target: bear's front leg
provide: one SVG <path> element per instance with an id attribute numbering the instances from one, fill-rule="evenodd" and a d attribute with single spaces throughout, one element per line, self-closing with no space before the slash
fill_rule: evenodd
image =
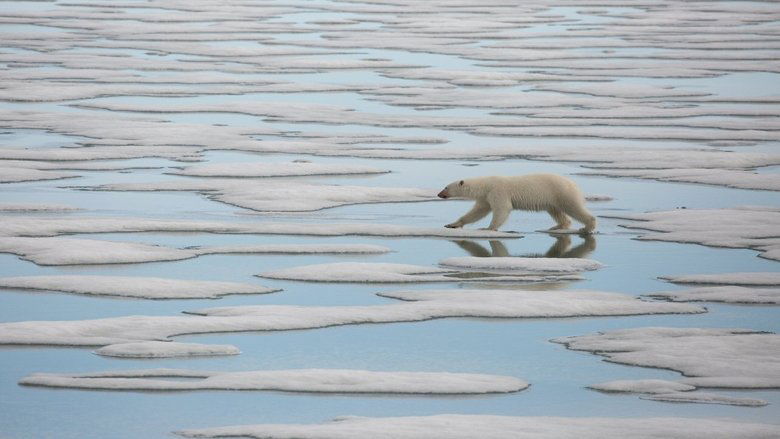
<path id="1" fill-rule="evenodd" d="M 460 228 L 467 224 L 475 222 L 485 217 L 491 210 L 490 206 L 486 201 L 478 200 L 472 208 L 472 209 L 456 221 L 450 224 L 445 225 L 445 227 L 450 228 Z"/>
<path id="2" fill-rule="evenodd" d="M 512 209 L 511 201 L 505 199 L 501 199 L 495 196 L 490 202 L 490 206 L 493 212 L 493 216 L 490 224 L 487 230 L 497 231 L 507 220 Z"/>

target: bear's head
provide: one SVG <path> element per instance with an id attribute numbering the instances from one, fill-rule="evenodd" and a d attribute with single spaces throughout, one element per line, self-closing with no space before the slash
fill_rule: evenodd
<path id="1" fill-rule="evenodd" d="M 445 199 L 452 197 L 458 197 L 464 195 L 465 182 L 464 180 L 460 180 L 447 185 L 438 195 L 438 197 Z"/>

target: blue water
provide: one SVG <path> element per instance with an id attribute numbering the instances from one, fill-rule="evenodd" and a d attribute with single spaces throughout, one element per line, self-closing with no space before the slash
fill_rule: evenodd
<path id="1" fill-rule="evenodd" d="M 550 338 L 646 326 L 703 327 L 737 327 L 780 332 L 777 307 L 707 304 L 707 314 L 687 315 L 541 319 L 442 319 L 422 322 L 343 326 L 313 330 L 179 336 L 178 341 L 237 345 L 243 353 L 234 357 L 144 360 L 104 358 L 91 353 L 91 348 L 0 346 L 0 438 L 164 438 L 177 429 L 253 423 L 314 423 L 344 415 L 393 416 L 451 413 L 529 416 L 716 417 L 776 423 L 780 393 L 775 390 L 714 392 L 768 400 L 770 406 L 754 408 L 698 404 L 672 404 L 586 390 L 587 385 L 615 379 L 680 379 L 677 372 L 607 363 L 594 354 L 570 351 Z M 628 221 L 600 217 L 598 234 L 587 240 L 577 236 L 558 239 L 540 231 L 553 225 L 547 213 L 515 212 L 503 228 L 520 232 L 520 238 L 495 241 L 430 238 L 325 237 L 183 233 L 81 233 L 72 238 L 138 242 L 174 247 L 259 244 L 365 243 L 390 247 L 391 253 L 365 256 L 304 255 L 210 255 L 181 261 L 107 265 L 39 266 L 10 254 L 0 254 L 0 276 L 75 274 L 157 277 L 244 282 L 284 289 L 272 294 L 226 296 L 217 300 L 136 300 L 17 290 L 0 290 L 0 322 L 92 319 L 131 315 L 172 315 L 208 307 L 271 304 L 319 306 L 377 305 L 397 302 L 375 293 L 400 289 L 451 288 L 556 289 L 587 289 L 619 292 L 634 296 L 679 288 L 657 278 L 666 275 L 705 273 L 778 271 L 777 262 L 759 258 L 756 251 L 636 240 L 641 231 L 620 227 Z M 22 387 L 16 382 L 33 372 L 81 372 L 165 367 L 233 371 L 263 369 L 319 368 L 490 373 L 515 376 L 531 382 L 531 388 L 515 394 L 464 397 L 294 394 L 278 392 L 103 392 Z M 59 203 L 84 209 L 76 212 L 30 214 L 41 217 L 83 217 L 104 216 L 240 222 L 381 223 L 431 227 L 450 223 L 471 207 L 463 201 L 352 205 L 319 211 L 290 214 L 254 212 L 210 200 L 203 194 L 192 192 L 107 192 L 76 189 L 110 183 L 171 181 L 184 178 L 165 173 L 191 163 L 145 158 L 103 163 L 146 168 L 121 171 L 75 171 L 77 179 L 0 185 L 0 203 Z M 777 192 L 730 189 L 713 186 L 582 176 L 582 163 L 559 163 L 511 159 L 498 161 L 369 159 L 223 151 L 216 144 L 203 154 L 204 163 L 311 161 L 371 166 L 392 171 L 379 176 L 291 177 L 276 181 L 438 189 L 455 179 L 486 175 L 550 172 L 571 176 L 587 194 L 610 195 L 614 200 L 588 204 L 596 216 L 680 208 L 712 208 L 745 205 L 778 205 Z M 448 283 L 418 285 L 309 283 L 265 279 L 255 276 L 266 271 L 303 265 L 348 261 L 408 263 L 435 267 L 444 257 L 495 255 L 501 251 L 514 256 L 584 256 L 604 263 L 604 269 L 585 273 L 581 281 L 518 284 Z M 675 148 L 692 146 L 687 142 L 598 139 L 484 137 L 456 130 L 267 122 L 255 116 L 227 113 L 154 114 L 175 124 L 186 123 L 256 127 L 264 140 L 293 140 L 299 133 L 360 134 L 433 137 L 447 141 L 445 145 L 415 144 L 367 145 L 379 148 L 478 148 L 519 144 L 542 148 L 548 146 Z M 77 108 L 67 104 L 131 103 L 154 109 L 157 104 L 186 103 L 303 102 L 342 106 L 363 112 L 411 116 L 486 117 L 486 110 L 470 108 L 424 111 L 372 101 L 370 94 L 343 92 L 201 96 L 188 98 L 110 97 L 57 103 L 0 103 L 0 110 L 14 112 L 39 111 L 116 117 L 119 124 L 129 113 Z M 332 26 L 361 30 L 382 29 L 385 15 L 330 11 L 345 4 L 329 1 L 307 2 L 296 9 L 279 0 L 280 13 L 268 22 L 289 24 L 291 33 L 263 34 L 236 32 L 232 41 L 195 43 L 228 47 L 249 46 L 271 38 L 276 43 L 327 39 L 329 26 L 315 24 L 322 20 L 355 19 L 359 24 Z M 711 78 L 613 78 L 618 81 L 703 90 L 721 97 L 778 95 L 777 74 L 764 72 L 720 73 Z M 641 9 L 623 8 L 555 7 L 538 13 L 559 18 L 553 23 L 522 27 L 471 44 L 500 44 L 507 35 L 549 34 L 608 23 L 613 14 L 641 14 Z M 382 70 L 339 70 L 305 73 L 293 70 L 274 74 L 248 73 L 245 79 L 340 84 L 426 86 L 446 83 L 387 78 Z M 482 70 L 480 63 L 448 54 L 445 46 L 440 54 L 421 49 L 355 49 L 333 59 L 382 58 L 439 69 Z M 0 128 L 0 147 L 41 149 L 90 143 L 88 138 L 7 123 Z M 7 32 L 62 33 L 73 20 L 31 20 L 1 26 Z M 57 2 L 4 2 L 4 10 L 27 13 L 78 8 Z M 81 54 L 100 52 L 156 59 L 142 50 L 75 48 Z M 144 8 L 110 8 L 133 15 L 178 14 L 170 9 Z M 725 150 L 777 152 L 777 141 Z M 73 35 L 98 43 L 112 37 L 77 29 Z M 127 74 L 175 78 L 176 72 L 126 70 Z M 231 24 L 212 17 L 200 24 L 213 32 Z M 514 93 L 534 87 L 531 82 L 502 90 Z M 3 54 L 28 53 L 28 49 L 10 47 Z M 194 57 L 174 54 L 166 58 L 183 62 Z M 262 186 L 267 179 L 245 179 L 246 184 Z M 142 28 L 150 23 L 134 20 L 119 20 Z M 621 49 L 619 53 L 646 53 L 644 49 Z M 63 67 L 39 66 L 52 74 Z M 777 173 L 777 166 L 758 170 L 768 174 Z M 503 89 L 472 87 L 492 94 Z M 29 214 L 1 213 L 8 219 Z"/>

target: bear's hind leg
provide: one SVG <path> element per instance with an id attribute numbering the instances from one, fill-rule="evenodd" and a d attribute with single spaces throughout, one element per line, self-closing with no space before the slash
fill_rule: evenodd
<path id="1" fill-rule="evenodd" d="M 567 214 L 576 220 L 580 222 L 585 226 L 579 231 L 585 233 L 591 233 L 595 230 L 596 226 L 596 219 L 582 204 L 576 204 L 578 205 L 571 206 L 566 209 L 566 214 Z"/>
<path id="2" fill-rule="evenodd" d="M 555 226 L 548 230 L 557 230 L 566 229 L 570 227 L 571 222 L 566 214 L 561 210 L 557 208 L 552 208 L 547 211 L 550 215 L 556 222 Z"/>

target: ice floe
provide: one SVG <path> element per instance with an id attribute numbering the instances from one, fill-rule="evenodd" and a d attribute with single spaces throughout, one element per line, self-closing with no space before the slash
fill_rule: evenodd
<path id="1" fill-rule="evenodd" d="M 529 386 L 527 382 L 513 377 L 481 374 L 420 372 L 386 372 L 359 370 L 315 369 L 226 372 L 215 372 L 173 369 L 139 370 L 107 372 L 88 374 L 33 374 L 21 379 L 19 384 L 26 385 L 104 390 L 179 390 L 267 390 L 293 392 L 339 393 L 426 394 L 471 394 L 504 393 L 521 391 Z M 164 378 L 197 378 L 188 380 L 177 380 Z"/>
<path id="2" fill-rule="evenodd" d="M 264 294 L 281 290 L 244 283 L 203 281 L 157 278 L 105 276 L 54 275 L 45 276 L 0 277 L 0 288 L 11 289 L 23 289 L 64 292 L 76 294 L 153 299 L 173 299 L 218 298 L 223 295 L 234 294 Z"/>
<path id="3" fill-rule="evenodd" d="M 180 436 L 206 438 L 231 437 L 245 437 L 271 439 L 325 438 L 334 439 L 355 439 L 387 437 L 398 439 L 438 439 L 507 438 L 548 439 L 571 438 L 596 439 L 612 438 L 617 439 L 625 438 L 627 434 L 638 439 L 673 437 L 681 439 L 699 439 L 703 437 L 718 439 L 732 439 L 776 436 L 780 429 L 777 425 L 705 418 L 645 417 L 641 418 L 577 417 L 515 417 L 511 416 L 446 414 L 414 417 L 385 417 L 373 418 L 348 416 L 322 424 L 267 424 L 230 426 L 184 430 L 175 432 Z"/>
<path id="4" fill-rule="evenodd" d="M 634 393 L 641 394 L 640 398 L 644 399 L 667 402 L 720 404 L 742 406 L 764 406 L 769 403 L 761 399 L 735 397 L 703 392 L 694 392 L 695 386 L 672 381 L 652 379 L 644 380 L 617 380 L 588 386 L 588 388 L 605 392 L 628 393 Z"/>
<path id="5" fill-rule="evenodd" d="M 374 254 L 388 253 L 390 249 L 382 246 L 363 244 L 253 244 L 176 248 L 132 242 L 53 237 L 8 237 L 0 236 L 0 253 L 10 253 L 40 265 L 120 264 L 184 260 L 206 255 L 221 254 Z"/>
<path id="6" fill-rule="evenodd" d="M 169 172 L 173 174 L 202 177 L 271 177 L 294 176 L 327 175 L 379 174 L 391 171 L 365 166 L 307 163 L 293 162 L 291 163 L 238 163 L 214 164 L 191 166 L 178 171 Z"/>
<path id="7" fill-rule="evenodd" d="M 47 237 L 43 238 L 15 237 L 0 236 L 0 252 L 14 254 L 25 260 L 31 261 L 39 265 L 66 265 L 135 263 L 159 261 L 172 261 L 192 258 L 197 256 L 196 252 L 141 243 L 129 242 L 107 241 L 88 239 Z"/>
<path id="8" fill-rule="evenodd" d="M 666 276 L 662 276 L 659 278 L 678 284 L 727 285 L 752 286 L 780 286 L 780 272 L 744 272 L 742 273 L 728 273 L 706 274 Z"/>
<path id="9" fill-rule="evenodd" d="M 0 212 L 62 212 L 82 210 L 81 208 L 62 204 L 57 204 L 51 203 L 47 204 L 39 203 L 0 203 Z"/>
<path id="10" fill-rule="evenodd" d="M 237 347 L 230 345 L 213 345 L 190 343 L 167 342 L 157 341 L 122 343 L 105 346 L 94 351 L 95 354 L 108 357 L 131 358 L 162 358 L 234 355 L 241 353 Z"/>
<path id="11" fill-rule="evenodd" d="M 151 183 L 129 183 L 104 185 L 86 189 L 108 191 L 190 191 L 202 193 L 210 199 L 252 210 L 268 212 L 291 212 L 312 211 L 353 204 L 428 201 L 436 200 L 435 191 L 415 188 L 398 188 L 334 185 L 323 185 L 307 184 L 288 181 L 284 182 L 264 182 L 260 184 L 248 184 L 244 181 L 215 179 Z"/>
<path id="12" fill-rule="evenodd" d="M 99 346 L 128 342 L 165 340 L 178 335 L 206 333 L 310 329 L 341 325 L 422 321 L 450 317 L 523 318 L 605 316 L 678 313 L 685 314 L 706 312 L 703 308 L 694 305 L 659 301 L 648 301 L 617 293 L 590 291 L 458 290 L 449 290 L 384 292 L 381 296 L 402 300 L 402 303 L 365 306 L 300 306 L 266 305 L 209 308 L 191 311 L 186 316 L 131 316 L 79 321 L 39 321 L 0 323 L 0 344 Z"/>
<path id="13" fill-rule="evenodd" d="M 443 260 L 442 264 L 445 268 L 430 267 L 407 264 L 381 263 L 362 263 L 354 262 L 319 264 L 286 268 L 279 270 L 264 272 L 258 275 L 264 278 L 319 282 L 393 283 L 438 282 L 479 281 L 539 281 L 559 279 L 580 279 L 572 275 L 581 271 L 597 269 L 599 265 L 594 261 L 578 261 L 558 263 L 561 259 L 550 258 L 550 263 L 532 261 L 535 258 L 487 258 L 466 257 Z"/>
<path id="14" fill-rule="evenodd" d="M 519 272 L 542 273 L 552 272 L 557 273 L 568 273 L 597 270 L 604 266 L 595 260 L 572 258 L 535 258 L 513 257 L 493 257 L 489 258 L 475 257 L 452 257 L 440 261 L 440 266 L 464 269 L 473 269 L 515 273 Z"/>
<path id="15" fill-rule="evenodd" d="M 662 368 L 678 371 L 686 376 L 679 382 L 697 387 L 732 388 L 780 388 L 780 336 L 772 333 L 765 333 L 744 329 L 657 328 L 653 327 L 617 330 L 591 335 L 556 338 L 553 342 L 564 344 L 569 349 L 590 352 L 605 357 L 607 361 L 636 366 Z"/>
<path id="16" fill-rule="evenodd" d="M 693 243 L 716 247 L 739 248 L 750 248 L 761 252 L 760 256 L 769 259 L 780 260 L 780 210 L 772 207 L 745 207 L 714 209 L 684 209 L 636 214 L 617 215 L 613 214 L 602 216 L 615 218 L 633 220 L 634 222 L 620 225 L 624 227 L 652 231 L 649 233 L 644 233 L 636 239 L 672 242 Z"/>
<path id="17" fill-rule="evenodd" d="M 772 174 L 761 174 L 747 171 L 726 169 L 667 169 L 659 170 L 655 169 L 625 170 L 602 169 L 598 171 L 581 172 L 580 175 L 594 175 L 616 177 L 627 177 L 676 182 L 696 183 L 723 186 L 744 189 L 751 189 L 780 191 L 780 175 Z"/>
<path id="18" fill-rule="evenodd" d="M 744 304 L 761 304 L 780 305 L 780 288 L 755 288 L 732 285 L 724 286 L 700 287 L 677 291 L 658 292 L 646 294 L 647 297 L 660 298 L 677 302 L 718 302 Z"/>
<path id="19" fill-rule="evenodd" d="M 78 177 L 76 174 L 56 171 L 50 171 L 16 167 L 0 166 L 0 183 L 12 183 L 33 181 L 54 180 Z"/>
<path id="20" fill-rule="evenodd" d="M 644 380 L 619 380 L 606 382 L 588 386 L 588 388 L 605 392 L 618 392 L 633 393 L 656 394 L 663 394 L 667 393 L 688 391 L 695 390 L 695 386 L 688 385 L 673 381 L 654 379 L 646 379 Z"/>
<path id="21" fill-rule="evenodd" d="M 403 283 L 426 282 L 440 282 L 457 281 L 457 278 L 445 276 L 449 274 L 453 274 L 457 271 L 446 269 L 407 264 L 385 263 L 370 263 L 346 262 L 344 263 L 331 263 L 292 267 L 273 271 L 264 272 L 258 275 L 263 278 L 318 282 L 345 282 L 368 283 Z"/>
<path id="22" fill-rule="evenodd" d="M 703 392 L 673 392 L 675 393 L 654 394 L 650 395 L 640 396 L 641 399 L 645 399 L 659 401 L 681 403 L 693 403 L 716 404 L 756 407 L 769 405 L 766 401 L 760 399 L 735 397 Z"/>
<path id="23" fill-rule="evenodd" d="M 298 223 L 246 222 L 175 220 L 123 217 L 60 217 L 15 216 L 4 218 L 0 224 L 0 236 L 27 237 L 50 237 L 68 234 L 148 232 L 186 232 L 244 234 L 316 236 L 376 236 L 399 237 L 488 238 L 522 238 L 518 233 L 471 229 L 453 229 L 441 227 L 422 227 L 402 225 L 366 223 L 323 224 L 319 223 L 305 224 Z"/>

